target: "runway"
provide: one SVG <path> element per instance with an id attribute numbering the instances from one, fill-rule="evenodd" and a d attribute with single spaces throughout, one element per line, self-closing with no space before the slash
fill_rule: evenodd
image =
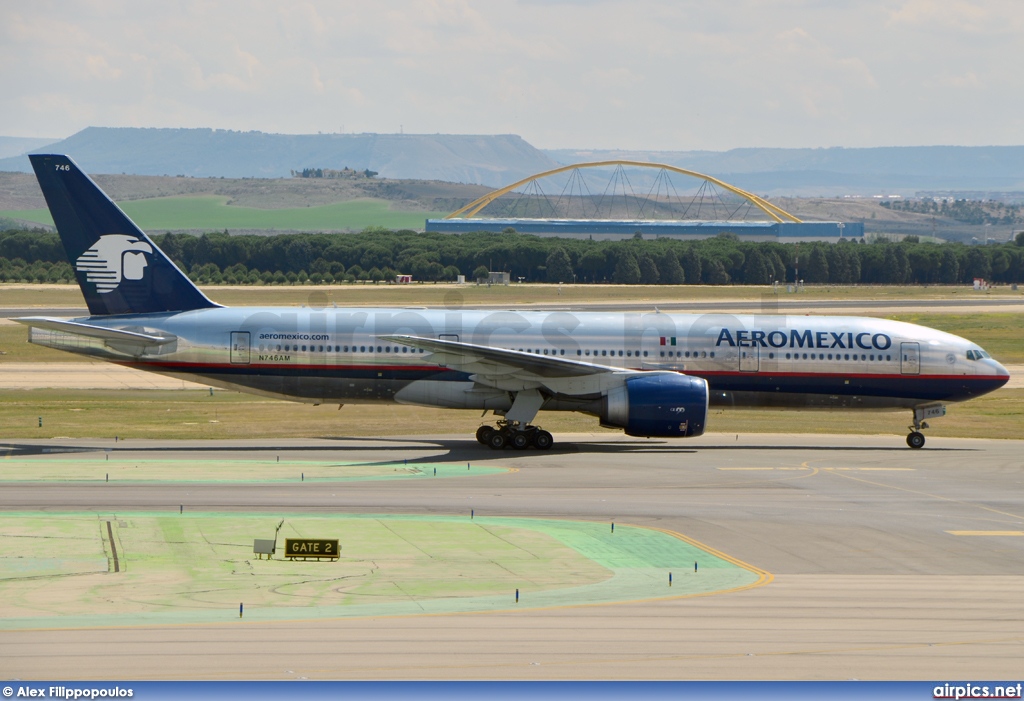
<path id="1" fill-rule="evenodd" d="M 485 514 L 490 516 L 569 519 L 655 527 L 677 532 L 772 574 L 770 584 L 730 594 L 595 606 L 508 610 L 474 614 L 356 618 L 296 622 L 220 624 L 6 632 L 0 638 L 3 675 L 25 679 L 72 678 L 645 679 L 1018 679 L 1024 631 L 1024 442 L 930 438 L 926 450 L 910 451 L 899 436 L 710 435 L 689 442 L 560 435 L 553 451 L 493 452 L 462 436 L 338 440 L 189 442 L 64 440 L 0 442 L 0 453 L 25 459 L 80 449 L 83 461 L 105 455 L 154 459 L 254 458 L 280 454 L 282 460 L 408 461 L 417 465 L 460 463 L 507 468 L 495 474 L 429 480 L 349 483 L 330 488 L 310 483 L 137 482 L 132 484 L 7 482 L 0 491 L 0 512 L 25 511 L 193 511 L 291 513 Z"/>

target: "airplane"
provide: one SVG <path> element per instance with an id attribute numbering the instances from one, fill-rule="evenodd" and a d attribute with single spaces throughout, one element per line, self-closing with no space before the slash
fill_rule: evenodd
<path id="1" fill-rule="evenodd" d="M 490 411 L 501 419 L 476 431 L 477 440 L 493 449 L 550 449 L 554 437 L 534 422 L 540 410 L 581 412 L 631 436 L 689 438 L 706 430 L 709 406 L 809 409 L 904 409 L 913 412 L 906 443 L 915 450 L 924 447 L 926 420 L 945 415 L 946 405 L 994 392 L 1009 380 L 1008 370 L 977 345 L 961 337 L 909 323 L 871 318 L 824 316 L 634 313 L 403 308 L 225 307 L 209 300 L 186 276 L 67 155 L 29 156 L 90 313 L 82 318 L 23 317 L 15 320 L 30 327 L 29 342 L 194 382 L 314 405 L 385 403 Z"/>

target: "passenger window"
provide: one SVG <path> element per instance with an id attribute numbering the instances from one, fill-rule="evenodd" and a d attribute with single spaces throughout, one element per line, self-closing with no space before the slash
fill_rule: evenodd
<path id="1" fill-rule="evenodd" d="M 648 357 L 648 353 L 647 351 L 643 351 L 643 357 Z"/>

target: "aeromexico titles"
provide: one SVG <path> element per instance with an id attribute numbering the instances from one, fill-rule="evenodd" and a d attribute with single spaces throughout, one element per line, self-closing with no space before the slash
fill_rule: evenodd
<path id="1" fill-rule="evenodd" d="M 502 419 L 481 427 L 476 438 L 493 448 L 551 448 L 553 436 L 533 423 L 539 411 L 580 411 L 636 437 L 693 437 L 705 432 L 709 405 L 806 409 L 907 409 L 913 416 L 908 445 L 923 447 L 925 420 L 944 415 L 945 405 L 989 393 L 1008 382 L 1008 371 L 974 343 L 954 335 L 911 324 L 870 318 L 752 315 L 472 310 L 468 309 L 223 307 L 210 301 L 68 156 L 34 154 L 30 159 L 91 314 L 83 318 L 22 317 L 35 343 L 191 381 L 312 404 L 394 403 L 491 411 Z"/>

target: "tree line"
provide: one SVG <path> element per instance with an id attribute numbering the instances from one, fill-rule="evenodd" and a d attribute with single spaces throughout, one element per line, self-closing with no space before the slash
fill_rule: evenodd
<path id="1" fill-rule="evenodd" d="M 925 199 L 886 200 L 880 201 L 881 206 L 892 210 L 939 216 L 972 225 L 984 225 L 1017 226 L 1024 223 L 1024 206 L 1000 202 L 942 198 L 941 199 L 929 198 Z"/>
<path id="2" fill-rule="evenodd" d="M 499 233 L 478 232 L 459 235 L 371 229 L 358 234 L 294 234 L 270 236 L 232 236 L 222 231 L 197 236 L 169 233 L 152 238 L 198 284 L 286 284 L 371 282 L 392 281 L 397 273 L 411 274 L 416 281 L 448 281 L 464 274 L 469 281 L 485 277 L 488 271 L 504 271 L 527 282 L 576 283 L 755 285 L 792 282 L 798 278 L 811 284 L 970 284 L 975 277 L 998 283 L 1024 282 L 1024 233 L 1011 243 L 982 246 L 924 243 L 911 236 L 900 242 L 777 243 L 743 241 L 731 233 L 693 242 L 668 238 L 609 241 L 539 237 L 511 232 Z M 45 230 L 0 230 L 0 282 L 71 282 L 75 278 L 57 234 Z"/>

